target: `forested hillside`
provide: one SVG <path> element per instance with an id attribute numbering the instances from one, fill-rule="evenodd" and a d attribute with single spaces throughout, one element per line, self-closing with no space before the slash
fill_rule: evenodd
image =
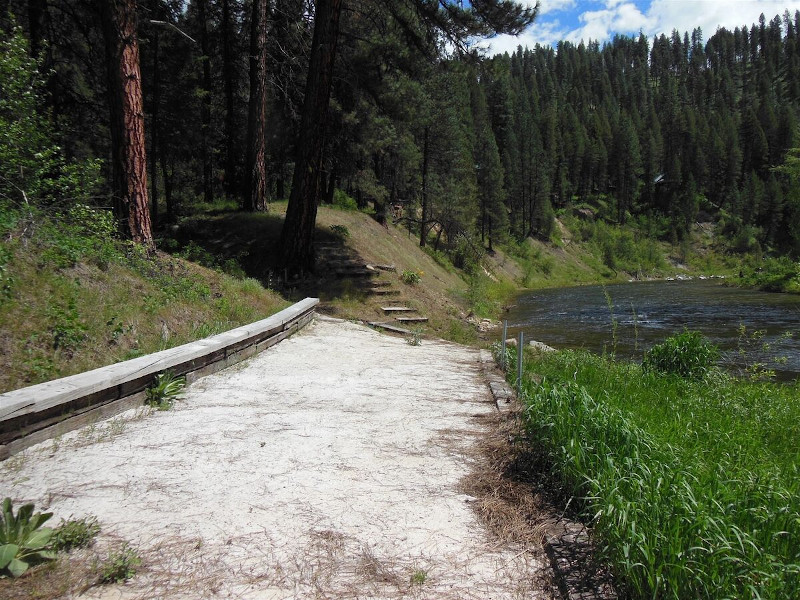
<path id="1" fill-rule="evenodd" d="M 784 162 L 787 151 L 796 144 L 798 101 L 800 97 L 800 12 L 792 19 L 788 13 L 767 22 L 763 15 L 758 25 L 715 32 L 706 42 L 701 30 L 653 39 L 620 37 L 605 45 L 560 43 L 557 48 L 520 49 L 512 56 L 497 57 L 484 65 L 478 74 L 489 103 L 492 127 L 502 160 L 512 224 L 518 233 L 548 231 L 550 209 L 586 201 L 608 219 L 623 223 L 632 217 L 649 224 L 655 234 L 680 239 L 702 211 L 704 220 L 719 219 L 722 233 L 740 250 L 752 250 L 755 243 L 782 253 L 800 251 L 800 210 L 795 182 L 775 168 Z"/>
<path id="2" fill-rule="evenodd" d="M 4 49 L 6 68 L 24 76 L 11 87 L 8 77 L 2 82 L 6 122 L 46 123 L 48 139 L 34 142 L 5 137 L 7 165 L 0 187 L 6 208 L 39 203 L 64 211 L 72 200 L 51 187 L 30 185 L 25 176 L 35 171 L 41 181 L 59 180 L 67 167 L 83 201 L 100 208 L 113 208 L 123 234 L 146 244 L 161 235 L 183 215 L 226 197 L 228 205 L 251 211 L 269 211 L 269 200 L 291 198 L 281 241 L 275 240 L 272 262 L 293 268 L 311 267 L 316 205 L 345 193 L 381 221 L 402 221 L 422 244 L 449 251 L 480 239 L 487 248 L 510 237 L 550 239 L 557 211 L 636 227 L 643 236 L 679 243 L 696 221 L 713 222 L 734 251 L 797 255 L 800 251 L 800 200 L 796 169 L 786 153 L 795 146 L 800 102 L 800 12 L 705 36 L 699 29 L 654 39 L 618 37 L 602 46 L 595 42 L 519 49 L 512 55 L 482 57 L 472 44 L 481 36 L 521 31 L 536 15 L 512 2 L 481 1 L 467 6 L 457 2 L 342 0 L 129 0 L 98 4 L 87 0 L 7 0 L 0 3 L 0 27 L 8 47 L 26 47 L 30 62 Z M 142 105 L 119 104 L 139 77 Z M 100 177 L 77 176 L 88 168 L 99 169 Z"/>

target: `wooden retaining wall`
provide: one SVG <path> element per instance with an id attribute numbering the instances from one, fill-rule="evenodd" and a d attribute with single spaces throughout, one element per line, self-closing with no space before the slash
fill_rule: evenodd
<path id="1" fill-rule="evenodd" d="M 266 319 L 197 341 L 156 353 L 55 380 L 0 394 L 0 461 L 32 445 L 143 404 L 146 390 L 153 382 L 156 375 L 168 370 L 177 375 L 185 375 L 188 383 L 250 357 L 279 342 L 307 324 L 313 318 L 319 299 L 308 298 Z"/>

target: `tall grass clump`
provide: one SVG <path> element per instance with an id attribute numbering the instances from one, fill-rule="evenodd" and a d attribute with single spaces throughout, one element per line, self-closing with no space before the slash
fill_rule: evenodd
<path id="1" fill-rule="evenodd" d="M 686 331 L 668 338 L 663 342 L 654 346 L 645 353 L 642 366 L 645 371 L 653 371 L 665 374 L 672 374 L 688 378 L 701 379 L 707 375 L 719 357 L 719 349 L 698 332 L 694 331 Z"/>
<path id="2" fill-rule="evenodd" d="M 704 379 L 684 379 L 586 353 L 562 352 L 540 357 L 527 367 L 523 385 L 524 417 L 529 442 L 548 462 L 590 526 L 600 552 L 616 574 L 623 595 L 635 598 L 800 598 L 800 475 L 797 464 L 800 415 L 797 386 L 742 382 L 715 371 Z M 529 375 L 533 368 L 542 378 L 538 385 Z"/>

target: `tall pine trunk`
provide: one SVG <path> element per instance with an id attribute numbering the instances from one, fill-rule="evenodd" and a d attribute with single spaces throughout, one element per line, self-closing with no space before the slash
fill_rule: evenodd
<path id="1" fill-rule="evenodd" d="M 209 39 L 207 5 L 207 0 L 199 0 L 198 5 L 198 18 L 200 22 L 200 40 L 203 70 L 202 85 L 203 95 L 201 101 L 201 150 L 203 166 L 203 189 L 204 203 L 213 203 L 213 169 L 210 137 L 211 133 L 211 86 L 210 43 Z"/>
<path id="2" fill-rule="evenodd" d="M 342 0 L 317 0 L 310 59 L 297 146 L 297 154 L 290 197 L 280 242 L 280 256 L 282 265 L 291 272 L 313 270 L 314 256 L 313 248 L 315 224 L 320 192 L 321 166 L 337 43 Z"/>
<path id="3" fill-rule="evenodd" d="M 428 204 L 428 196 L 427 192 L 429 155 L 429 128 L 427 125 L 424 130 L 423 151 L 422 176 L 422 189 L 421 191 L 422 199 L 420 231 L 420 247 L 425 247 L 427 240 L 427 226 Z"/>
<path id="4" fill-rule="evenodd" d="M 124 229 L 134 242 L 152 246 L 153 240 L 148 202 L 144 119 L 137 28 L 136 0 L 106 0 L 99 3 L 105 43 L 108 74 L 108 95 L 110 114 L 114 200 L 114 212 Z"/>
<path id="5" fill-rule="evenodd" d="M 233 39 L 231 7 L 232 0 L 222 0 L 222 55 L 225 103 L 225 113 L 224 132 L 226 149 L 224 171 L 224 190 L 227 197 L 234 197 L 238 190 L 238 182 L 236 176 L 236 144 L 234 131 L 235 127 L 235 107 L 234 102 L 235 90 L 233 56 Z"/>
<path id="6" fill-rule="evenodd" d="M 248 131 L 248 181 L 248 192 L 244 205 L 245 209 L 252 211 L 267 210 L 266 151 L 267 86 L 267 20 L 268 0 L 253 0 L 250 43 L 250 89 Z"/>
<path id="7" fill-rule="evenodd" d="M 150 170 L 151 184 L 151 217 L 153 230 L 158 228 L 158 162 L 159 140 L 158 134 L 159 130 L 160 79 L 159 64 L 159 36 L 156 30 L 153 39 L 153 90 L 152 109 L 151 132 L 151 166 Z"/>

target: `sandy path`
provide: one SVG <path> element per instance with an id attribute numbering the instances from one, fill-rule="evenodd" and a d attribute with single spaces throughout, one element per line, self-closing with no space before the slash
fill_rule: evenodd
<path id="1" fill-rule="evenodd" d="M 351 323 L 320 318 L 300 333 L 245 363 L 197 381 L 172 411 L 146 414 L 141 410 L 38 446 L 0 465 L 0 494 L 53 511 L 58 517 L 96 515 L 103 527 L 102 541 L 128 539 L 145 560 L 138 576 L 124 586 L 90 590 L 91 597 L 124 598 L 529 598 L 540 597 L 536 582 L 542 566 L 527 553 L 491 540 L 470 507 L 471 498 L 459 492 L 459 481 L 471 472 L 467 450 L 494 407 L 479 369 L 477 351 L 452 344 L 425 341 L 417 347 Z"/>

